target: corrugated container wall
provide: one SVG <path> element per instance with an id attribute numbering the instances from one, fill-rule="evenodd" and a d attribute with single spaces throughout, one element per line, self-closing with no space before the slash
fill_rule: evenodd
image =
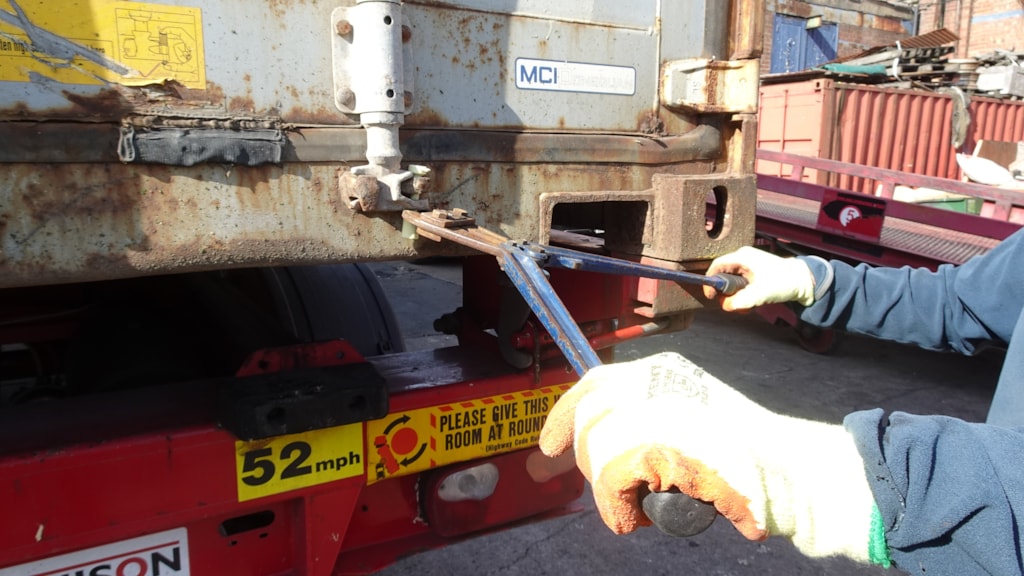
<path id="1" fill-rule="evenodd" d="M 1024 141 L 1024 102 L 972 97 L 969 107 L 970 123 L 966 140 L 960 150 L 952 148 L 951 137 L 954 102 L 950 95 L 923 91 L 887 89 L 818 79 L 809 81 L 764 85 L 761 89 L 758 148 L 780 151 L 942 178 L 960 179 L 962 175 L 955 157 L 956 151 L 971 153 L 979 140 Z M 829 176 L 807 169 L 805 178 L 818 183 L 868 193 L 875 192 L 875 183 L 861 178 Z M 788 176 L 787 167 L 768 162 L 758 162 L 757 173 Z"/>

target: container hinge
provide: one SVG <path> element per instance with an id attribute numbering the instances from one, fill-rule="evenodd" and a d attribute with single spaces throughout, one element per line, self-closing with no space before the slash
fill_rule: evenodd
<path id="1" fill-rule="evenodd" d="M 343 201 L 353 210 L 363 212 L 429 209 L 427 200 L 420 197 L 423 181 L 413 184 L 415 177 L 424 175 L 430 170 L 425 167 L 402 168 L 398 131 L 412 105 L 414 76 L 410 43 L 412 32 L 403 17 L 401 2 L 396 0 L 357 0 L 355 6 L 335 8 L 331 17 L 335 105 L 344 113 L 356 116 L 366 131 L 367 140 L 366 155 L 368 164 L 354 167 L 338 176 Z"/>
<path id="2" fill-rule="evenodd" d="M 663 67 L 661 103 L 668 108 L 705 114 L 710 113 L 757 113 L 760 64 L 757 59 L 730 61 L 720 61 L 708 59 L 691 59 L 667 62 Z"/>

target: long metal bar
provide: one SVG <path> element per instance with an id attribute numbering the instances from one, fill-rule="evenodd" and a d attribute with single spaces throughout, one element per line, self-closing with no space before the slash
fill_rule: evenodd
<path id="1" fill-rule="evenodd" d="M 509 243 L 502 244 L 503 253 L 501 259 L 504 270 L 580 377 L 590 369 L 600 366 L 601 362 L 593 348 L 551 286 L 541 266 L 552 266 L 551 255 L 571 269 L 580 269 L 588 263 L 611 273 L 621 270 L 619 260 L 528 243 Z M 701 533 L 713 523 L 718 514 L 713 504 L 696 500 L 677 490 L 654 494 L 642 489 L 640 496 L 644 512 L 663 532 L 680 537 L 687 537 Z"/>
<path id="2" fill-rule="evenodd" d="M 711 286 L 721 293 L 728 294 L 739 288 L 735 286 L 738 278 L 721 275 L 707 276 L 700 274 L 657 267 L 605 256 L 527 242 L 516 245 L 520 249 L 535 252 L 543 261 L 544 267 L 586 271 L 598 273 L 643 277 L 691 284 Z"/>
<path id="3" fill-rule="evenodd" d="M 505 254 L 519 252 L 526 254 L 540 267 L 550 267 L 610 274 L 645 277 L 691 284 L 711 286 L 723 295 L 731 295 L 744 286 L 747 282 L 740 276 L 721 274 L 711 276 L 662 268 L 580 251 L 528 242 L 513 242 L 497 234 L 470 224 L 463 227 L 456 226 L 446 227 L 417 212 L 408 210 L 403 212 L 403 218 L 427 236 L 452 241 L 496 257 L 500 260 L 504 259 Z"/>
<path id="4" fill-rule="evenodd" d="M 503 269 L 541 323 L 549 333 L 579 376 L 583 376 L 587 370 L 600 365 L 601 361 L 585 336 L 553 289 L 538 262 L 526 251 L 515 249 L 504 250 L 500 258 Z"/>
<path id="5" fill-rule="evenodd" d="M 699 125 L 684 136 L 648 137 L 610 135 L 519 133 L 479 130 L 428 130 L 406 127 L 402 132 L 402 149 L 407 161 L 424 163 L 459 162 L 527 163 L 548 162 L 558 164 L 598 162 L 612 164 L 647 165 L 657 166 L 718 158 L 722 153 L 722 136 L 719 129 L 709 125 Z M 0 141 L 19 141 L 19 146 L 0 147 L 0 163 L 73 163 L 118 162 L 117 149 L 120 132 L 118 123 L 39 121 L 26 122 L 3 122 L 0 126 Z M 282 151 L 283 162 L 360 162 L 365 160 L 366 135 L 362 129 L 347 126 L 298 127 L 283 134 L 287 144 Z"/>
<path id="6" fill-rule="evenodd" d="M 496 256 L 503 270 L 580 377 L 588 371 L 601 365 L 600 359 L 589 341 L 553 289 L 542 267 L 546 266 L 617 274 L 653 277 L 692 283 L 705 284 L 706 277 L 696 274 L 666 270 L 587 253 L 526 242 L 497 241 L 501 236 L 476 227 L 465 214 L 435 214 L 432 220 L 412 211 L 404 211 L 402 217 L 434 240 L 447 239 Z M 651 493 L 644 490 L 641 496 L 644 511 L 659 528 L 669 534 L 682 537 L 695 535 L 707 529 L 718 515 L 713 505 L 693 499 L 679 491 Z M 743 278 L 722 276 L 720 292 L 734 291 L 746 284 Z M 461 218 L 467 222 L 464 228 L 455 223 Z M 446 218 L 453 218 L 451 227 L 445 227 Z"/>
<path id="7" fill-rule="evenodd" d="M 549 267 L 609 274 L 646 277 L 685 283 L 711 286 L 723 294 L 732 294 L 747 283 L 741 277 L 725 274 L 710 276 L 667 269 L 589 253 L 528 242 L 512 242 L 499 235 L 476 226 L 472 219 L 462 214 L 447 216 L 443 213 L 427 217 L 423 214 L 408 210 L 403 213 L 403 218 L 427 236 L 438 240 L 445 239 L 496 257 L 507 275 L 578 374 L 582 376 L 587 370 L 600 365 L 600 360 L 590 343 L 551 286 L 542 268 Z M 458 224 L 460 219 L 466 221 L 465 225 Z"/>

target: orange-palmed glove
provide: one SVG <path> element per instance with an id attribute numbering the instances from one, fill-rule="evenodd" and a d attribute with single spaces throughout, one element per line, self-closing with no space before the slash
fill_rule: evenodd
<path id="1" fill-rule="evenodd" d="M 604 522 L 616 533 L 627 533 L 651 523 L 642 510 L 637 491 L 643 486 L 656 493 L 675 487 L 696 499 L 709 502 L 746 537 L 757 541 L 773 534 L 789 537 L 803 553 L 812 556 L 844 555 L 867 563 L 874 502 L 853 438 L 840 426 L 796 419 L 768 411 L 677 354 L 667 353 L 632 362 L 601 366 L 590 371 L 556 403 L 541 433 L 540 446 L 545 455 L 555 456 L 574 448 L 578 467 L 591 482 L 598 509 Z"/>

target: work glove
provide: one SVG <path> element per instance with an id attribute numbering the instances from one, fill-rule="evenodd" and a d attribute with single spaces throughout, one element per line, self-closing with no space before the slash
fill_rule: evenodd
<path id="1" fill-rule="evenodd" d="M 735 274 L 743 276 L 749 284 L 731 296 L 725 297 L 721 303 L 724 310 L 729 311 L 749 309 L 763 304 L 797 302 L 804 306 L 809 306 L 815 302 L 815 287 L 814 278 L 807 263 L 795 258 L 783 258 L 753 247 L 745 246 L 734 252 L 715 259 L 707 271 L 708 276 L 721 273 Z M 710 300 L 719 295 L 714 288 L 704 287 L 704 293 Z"/>
<path id="2" fill-rule="evenodd" d="M 869 559 L 869 537 L 874 533 L 882 538 L 880 555 L 885 552 L 884 535 L 861 459 L 851 436 L 840 426 L 781 416 L 761 407 L 678 354 L 666 353 L 636 361 L 593 368 L 555 404 L 540 435 L 540 450 L 554 457 L 574 448 L 577 465 L 591 483 L 601 519 L 616 533 L 627 533 L 651 523 L 642 510 L 637 492 L 643 487 L 658 493 L 676 488 L 692 497 L 711 504 L 747 538 L 759 541 L 771 535 L 788 536 L 806 556 L 844 555 L 866 563 Z"/>

